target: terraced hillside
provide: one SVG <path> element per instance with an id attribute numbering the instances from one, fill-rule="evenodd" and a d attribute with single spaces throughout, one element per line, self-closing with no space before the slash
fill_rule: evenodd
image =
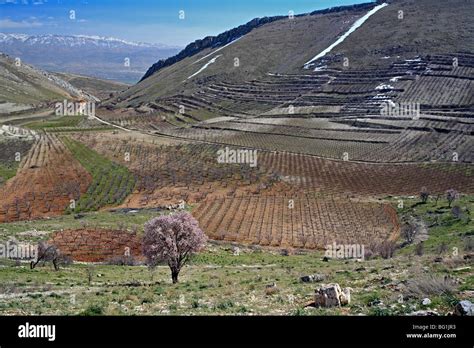
<path id="1" fill-rule="evenodd" d="M 243 196 L 263 192 L 265 188 L 270 186 L 271 178 L 259 169 L 237 164 L 231 165 L 223 165 L 216 162 L 216 152 L 219 148 L 214 145 L 187 143 L 175 145 L 157 145 L 130 139 L 117 140 L 113 136 L 106 136 L 89 133 L 75 135 L 75 139 L 110 159 L 130 169 L 134 176 L 137 183 L 133 192 L 125 201 L 123 206 L 131 208 L 158 207 L 177 204 L 181 201 L 188 203 L 196 203 L 208 198 L 235 196 Z"/>
<path id="2" fill-rule="evenodd" d="M 277 247 L 315 249 L 322 248 L 332 240 L 346 243 L 379 244 L 388 239 L 397 237 L 399 230 L 397 212 L 383 200 L 392 195 L 398 196 L 417 195 L 422 187 L 427 187 L 432 195 L 444 196 L 446 190 L 453 188 L 462 194 L 472 194 L 474 187 L 472 176 L 472 166 L 465 164 L 370 164 L 329 160 L 301 154 L 258 151 L 258 167 L 251 167 L 246 164 L 232 164 L 218 163 L 216 154 L 220 147 L 214 144 L 191 143 L 160 145 L 134 140 L 130 137 L 125 139 L 115 139 L 113 134 L 84 133 L 74 135 L 75 139 L 113 161 L 127 167 L 134 174 L 137 184 L 132 194 L 128 196 L 120 207 L 130 209 L 159 208 L 193 206 L 193 214 L 209 237 L 218 240 Z"/>
<path id="3" fill-rule="evenodd" d="M 122 128 L 107 133 L 95 126 L 85 127 L 81 119 L 58 119 L 28 125 L 47 132 L 69 132 L 62 139 L 70 153 L 90 175 L 90 183 L 77 199 L 75 212 L 102 210 L 115 206 L 130 209 L 191 206 L 207 234 L 214 239 L 255 244 L 314 249 L 319 248 L 330 239 L 366 243 L 393 238 L 398 222 L 392 211 L 388 213 L 387 197 L 416 196 L 424 186 L 435 196 L 443 196 L 447 190 L 454 189 L 463 194 L 473 194 L 473 105 L 474 53 L 470 31 L 472 21 L 461 0 L 454 0 L 449 6 L 430 0 L 394 0 L 301 15 L 263 20 L 247 31 L 231 30 L 218 42 L 212 39 L 172 62 L 155 65 L 140 83 L 116 94 L 104 102 L 97 112 L 99 117 Z M 217 153 L 225 147 L 258 151 L 255 167 L 242 163 L 219 163 Z M 397 25 L 397 33 L 391 41 L 381 39 Z M 286 211 L 287 201 L 295 201 L 296 210 Z M 414 34 L 421 25 L 423 37 Z"/>
<path id="4" fill-rule="evenodd" d="M 0 187 L 0 222 L 35 219 L 48 216 L 61 215 L 70 204 L 72 200 L 78 200 L 85 191 L 91 182 L 91 176 L 72 155 L 58 138 L 47 133 L 38 136 L 37 140 L 26 156 L 23 157 L 16 175 Z"/>
<path id="5" fill-rule="evenodd" d="M 116 123 L 139 130 L 182 138 L 270 150 L 295 152 L 336 159 L 373 162 L 472 162 L 474 150 L 473 130 L 474 62 L 473 22 L 465 8 L 474 8 L 474 4 L 459 0 L 447 4 L 431 0 L 410 1 L 397 0 L 384 5 L 371 5 L 377 10 L 359 27 L 353 31 L 354 23 L 367 15 L 369 9 L 343 10 L 332 13 L 285 18 L 264 25 L 222 47 L 204 50 L 156 72 L 125 92 L 108 101 L 102 116 Z M 344 34 L 351 32 L 343 41 L 317 59 L 312 58 Z M 389 39 L 387 35 L 395 30 L 397 34 Z"/>
<path id="6" fill-rule="evenodd" d="M 135 106 L 146 104 L 153 108 L 156 98 L 178 96 L 184 93 L 188 96 L 213 82 L 226 81 L 237 83 L 264 77 L 268 72 L 287 73 L 299 71 L 301 66 L 317 52 L 323 50 L 347 30 L 360 17 L 368 10 L 356 9 L 351 11 L 341 11 L 325 14 L 317 14 L 306 16 L 297 16 L 292 19 L 288 17 L 268 23 L 257 28 L 242 36 L 237 36 L 224 46 L 218 46 L 206 48 L 191 56 L 181 60 L 174 64 L 156 72 L 152 75 L 110 101 L 109 105 L 115 105 L 121 107 L 130 105 Z"/>

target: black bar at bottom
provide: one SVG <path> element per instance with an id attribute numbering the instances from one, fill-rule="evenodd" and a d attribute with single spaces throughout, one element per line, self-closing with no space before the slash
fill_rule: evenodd
<path id="1" fill-rule="evenodd" d="M 0 317 L 0 348 L 7 348 L 17 346 L 60 346 L 129 345 L 136 347 L 152 344 L 160 347 L 182 345 L 216 345 L 223 346 L 235 344 L 248 346 L 254 344 L 259 346 L 276 344 L 294 347 L 298 345 L 357 346 L 375 345 L 379 346 L 402 345 L 419 345 L 432 347 L 440 345 L 473 347 L 473 341 L 474 317 L 267 317 Z M 46 338 L 19 337 L 20 327 L 25 334 L 27 327 L 33 335 L 37 332 L 46 331 L 46 327 L 31 329 L 33 325 L 55 325 L 55 334 L 54 341 Z"/>

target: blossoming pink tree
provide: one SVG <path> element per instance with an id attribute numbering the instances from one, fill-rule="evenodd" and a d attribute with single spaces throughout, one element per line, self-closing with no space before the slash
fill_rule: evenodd
<path id="1" fill-rule="evenodd" d="M 177 283 L 179 273 L 192 254 L 203 249 L 207 240 L 207 238 L 203 231 L 199 228 L 197 220 L 190 214 L 186 212 L 182 212 L 176 214 L 154 218 L 147 222 L 144 227 L 143 251 L 150 267 L 154 267 L 161 262 L 166 262 L 170 268 L 173 283 Z"/>

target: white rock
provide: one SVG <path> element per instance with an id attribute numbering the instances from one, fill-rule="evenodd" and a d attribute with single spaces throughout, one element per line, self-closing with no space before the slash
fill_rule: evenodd
<path id="1" fill-rule="evenodd" d="M 455 315 L 462 316 L 474 316 L 474 304 L 467 300 L 463 300 L 458 303 L 455 308 Z"/>
<path id="2" fill-rule="evenodd" d="M 424 298 L 422 301 L 422 305 L 427 306 L 431 304 L 431 300 L 428 298 Z"/>

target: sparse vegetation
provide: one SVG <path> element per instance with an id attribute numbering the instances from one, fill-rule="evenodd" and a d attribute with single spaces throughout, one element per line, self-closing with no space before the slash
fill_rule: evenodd
<path id="1" fill-rule="evenodd" d="M 442 276 L 424 275 L 426 276 L 414 277 L 407 282 L 407 287 L 409 294 L 421 298 L 428 296 L 432 296 L 451 295 L 455 292 L 456 285 L 454 280 L 450 277 L 446 275 Z"/>

